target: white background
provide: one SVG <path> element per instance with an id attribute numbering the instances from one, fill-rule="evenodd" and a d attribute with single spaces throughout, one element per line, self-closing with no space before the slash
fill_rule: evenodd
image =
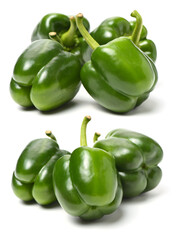
<path id="1" fill-rule="evenodd" d="M 177 38 L 177 22 L 175 0 L 159 1 L 126 0 L 122 1 L 112 0 L 105 1 L 79 0 L 70 1 L 42 0 L 28 1 L 21 0 L 1 1 L 0 12 L 1 33 L 0 54 L 0 76 L 1 127 L 0 198 L 0 218 L 1 222 L 0 239 L 16 239 L 20 240 L 37 239 L 104 239 L 115 237 L 119 239 L 170 239 L 177 239 L 176 226 L 177 202 L 176 184 L 177 174 L 177 142 L 176 138 L 177 132 L 176 120 L 177 104 L 177 57 L 177 50 L 176 46 Z M 9 92 L 9 84 L 16 59 L 29 44 L 32 31 L 38 22 L 45 14 L 55 12 L 73 15 L 81 12 L 89 19 L 92 30 L 105 19 L 112 16 L 120 16 L 132 21 L 130 14 L 134 9 L 138 10 L 141 14 L 148 31 L 148 37 L 156 43 L 158 54 L 158 58 L 156 63 L 159 74 L 159 80 L 157 86 L 145 103 L 136 109 L 125 115 L 120 115 L 108 112 L 97 104 L 82 87 L 73 101 L 65 107 L 49 113 L 42 113 L 36 110 L 24 110 L 11 99 Z M 11 176 L 16 164 L 19 155 L 25 146 L 33 139 L 43 137 L 46 129 L 51 129 L 57 138 L 61 148 L 71 151 L 79 146 L 80 126 L 84 115 L 91 115 L 92 119 L 88 126 L 88 143 L 92 147 L 92 138 L 95 131 L 102 132 L 102 138 L 111 130 L 117 128 L 126 128 L 143 133 L 155 139 L 164 148 L 164 158 L 160 165 L 163 171 L 163 177 L 159 186 L 153 191 L 133 199 L 123 202 L 119 209 L 114 213 L 95 222 L 85 223 L 67 214 L 56 204 L 49 207 L 43 207 L 36 204 L 23 204 L 13 193 L 11 187 Z"/>

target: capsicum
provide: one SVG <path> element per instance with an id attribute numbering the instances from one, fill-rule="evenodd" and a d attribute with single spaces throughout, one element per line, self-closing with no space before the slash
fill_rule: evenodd
<path id="1" fill-rule="evenodd" d="M 18 59 L 15 65 L 10 85 L 10 89 L 11 95 L 15 102 L 24 107 L 29 107 L 34 106 L 41 111 L 48 111 L 56 108 L 61 106 L 71 100 L 75 96 L 79 89 L 80 85 L 80 70 L 81 66 L 78 57 L 69 52 L 65 51 L 61 45 L 57 41 L 53 40 L 45 39 L 34 41 L 21 55 Z"/>
<path id="2" fill-rule="evenodd" d="M 17 162 L 16 168 L 13 174 L 12 181 L 12 187 L 14 192 L 17 197 L 24 201 L 29 201 L 34 199 L 38 203 L 42 205 L 49 204 L 57 200 L 56 199 L 53 188 L 53 184 L 52 175 L 54 166 L 56 162 L 60 157 L 69 153 L 68 151 L 60 149 L 55 137 L 50 130 L 45 133 L 51 138 L 44 138 L 36 139 L 30 142 L 25 148 L 21 154 Z"/>
<path id="3" fill-rule="evenodd" d="M 84 64 L 81 70 L 81 80 L 86 90 L 99 104 L 108 109 L 115 112 L 124 113 L 129 111 L 136 107 L 146 100 L 156 84 L 157 80 L 157 71 L 153 61 L 144 53 L 140 50 L 136 44 L 140 38 L 142 30 L 142 19 L 138 12 L 134 11 L 131 15 L 136 18 L 136 24 L 131 36 L 127 37 L 120 37 L 113 40 L 104 45 L 99 45 L 86 30 L 82 23 L 83 15 L 79 13 L 76 17 L 77 26 L 84 38 L 93 50 L 91 57 L 91 60 Z"/>
<path id="4" fill-rule="evenodd" d="M 87 147 L 86 130 L 87 123 L 91 120 L 90 116 L 86 116 L 82 122 L 81 131 L 81 146 L 73 151 L 70 155 L 66 155 L 62 157 L 56 162 L 53 173 L 53 177 L 54 189 L 56 197 L 58 201 L 65 210 L 70 214 L 74 216 L 78 216 L 85 220 L 90 220 L 97 219 L 101 217 L 106 214 L 109 214 L 116 210 L 120 204 L 122 199 L 122 189 L 119 177 L 116 170 L 114 157 L 109 153 L 101 149 Z"/>
<path id="5" fill-rule="evenodd" d="M 40 21 L 35 28 L 32 34 L 31 41 L 33 41 L 41 39 L 49 39 L 49 33 L 51 32 L 56 33 L 56 37 L 55 39 L 62 45 L 65 50 L 71 52 L 77 56 L 82 64 L 86 61 L 88 61 L 90 57 L 90 53 L 91 51 L 87 46 L 76 25 L 75 18 L 72 16 L 67 16 L 63 14 L 55 13 L 51 13 L 46 15 L 40 20 Z M 90 25 L 87 19 L 83 18 L 83 23 L 86 29 L 89 31 Z"/>
<path id="6" fill-rule="evenodd" d="M 128 130 L 124 129 L 117 129 L 108 133 L 105 139 L 97 141 L 94 145 L 94 148 L 102 149 L 108 152 L 114 156 L 116 164 L 116 167 L 119 173 L 123 189 L 123 196 L 127 198 L 138 196 L 141 193 L 149 191 L 153 189 L 158 185 L 160 181 L 162 176 L 162 172 L 158 164 L 162 159 L 163 155 L 163 151 L 159 144 L 151 138 L 142 134 Z"/>

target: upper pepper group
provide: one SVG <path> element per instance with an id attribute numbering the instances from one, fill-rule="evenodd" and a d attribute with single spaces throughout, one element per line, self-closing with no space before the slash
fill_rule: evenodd
<path id="1" fill-rule="evenodd" d="M 124 113 L 133 109 L 138 106 L 147 99 L 150 93 L 154 89 L 158 77 L 155 62 L 157 53 L 155 45 L 152 40 L 147 39 L 147 29 L 143 24 L 141 15 L 137 11 L 133 11 L 131 15 L 137 20 L 130 22 L 121 17 L 112 17 L 103 21 L 98 27 L 89 34 L 90 23 L 80 13 L 75 17 L 55 13 L 44 16 L 35 28 L 32 34 L 32 43 L 20 56 L 15 65 L 10 85 L 10 90 L 12 98 L 20 105 L 24 107 L 35 107 L 41 111 L 48 111 L 59 107 L 73 99 L 79 90 L 81 82 L 92 97 L 101 105 L 107 109 L 119 113 Z"/>

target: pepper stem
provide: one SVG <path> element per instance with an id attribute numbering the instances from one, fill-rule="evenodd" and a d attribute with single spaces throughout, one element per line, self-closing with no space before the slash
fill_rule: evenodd
<path id="1" fill-rule="evenodd" d="M 60 39 L 56 32 L 50 32 L 49 34 L 49 38 L 52 40 L 54 40 L 58 42 L 60 42 Z"/>
<path id="2" fill-rule="evenodd" d="M 133 44 L 138 45 L 140 38 L 143 26 L 143 23 L 141 15 L 135 10 L 131 13 L 131 16 L 136 18 L 136 22 L 135 27 L 133 31 L 132 36 L 129 38 L 135 43 Z"/>
<path id="3" fill-rule="evenodd" d="M 57 141 L 56 138 L 50 130 L 46 130 L 45 133 L 46 135 L 55 141 Z"/>
<path id="4" fill-rule="evenodd" d="M 101 134 L 97 132 L 95 132 L 93 139 L 94 144 L 96 141 L 97 141 Z"/>
<path id="5" fill-rule="evenodd" d="M 76 15 L 76 23 L 79 30 L 81 34 L 84 38 L 90 47 L 94 50 L 98 47 L 99 47 L 99 45 L 92 37 L 86 29 L 84 25 L 83 24 L 83 15 L 84 14 L 80 13 Z"/>
<path id="6" fill-rule="evenodd" d="M 80 140 L 80 145 L 83 146 L 87 146 L 87 143 L 86 130 L 88 122 L 92 119 L 91 118 L 90 116 L 85 116 L 82 123 L 81 127 Z"/>
<path id="7" fill-rule="evenodd" d="M 71 47 L 75 45 L 76 43 L 75 35 L 76 33 L 77 28 L 75 19 L 72 15 L 70 18 L 70 27 L 67 32 L 66 32 L 61 36 L 60 41 L 63 46 L 67 47 Z"/>

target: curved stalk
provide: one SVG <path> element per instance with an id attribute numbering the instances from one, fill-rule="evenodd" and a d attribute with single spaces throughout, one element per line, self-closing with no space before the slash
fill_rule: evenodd
<path id="1" fill-rule="evenodd" d="M 90 116 L 85 116 L 82 123 L 81 127 L 80 140 L 80 146 L 87 146 L 87 143 L 86 130 L 88 122 L 92 119 L 91 118 Z"/>
<path id="2" fill-rule="evenodd" d="M 135 10 L 131 13 L 131 16 L 136 18 L 136 22 L 135 27 L 132 34 L 130 38 L 135 44 L 136 45 L 138 45 L 140 38 L 143 26 L 143 23 L 141 15 Z"/>
<path id="3" fill-rule="evenodd" d="M 66 47 L 71 47 L 75 45 L 76 44 L 76 40 L 75 37 L 77 28 L 75 19 L 72 15 L 70 18 L 70 27 L 66 33 L 65 31 L 64 35 L 63 33 L 60 39 L 61 44 Z"/>
<path id="4" fill-rule="evenodd" d="M 83 24 L 83 15 L 84 14 L 80 13 L 76 15 L 76 23 L 79 30 L 81 34 L 84 38 L 90 47 L 94 50 L 98 47 L 99 47 L 99 45 L 92 37 L 86 29 L 84 25 Z"/>

